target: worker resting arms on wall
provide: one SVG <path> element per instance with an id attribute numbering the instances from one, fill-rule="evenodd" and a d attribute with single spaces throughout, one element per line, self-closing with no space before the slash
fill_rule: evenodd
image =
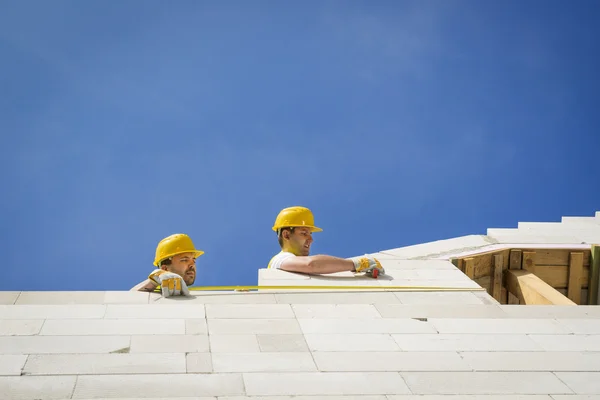
<path id="1" fill-rule="evenodd" d="M 318 255 L 310 256 L 310 248 L 313 241 L 312 234 L 323 230 L 315 226 L 313 213 L 307 208 L 296 206 L 283 209 L 278 215 L 272 228 L 277 234 L 281 251 L 270 260 L 268 267 L 293 272 L 312 274 L 326 274 L 346 271 L 372 273 L 375 268 L 381 274 L 385 274 L 384 270 L 379 261 L 371 256 L 355 257 L 347 259 L 324 255 Z"/>
<path id="2" fill-rule="evenodd" d="M 130 291 L 154 291 L 160 284 L 162 295 L 165 297 L 180 295 L 189 295 L 188 287 L 194 283 L 196 278 L 196 258 L 203 254 L 203 251 L 196 249 L 190 237 L 185 234 L 174 234 L 161 240 L 156 249 L 154 264 L 158 269 L 152 272 L 146 280 L 133 287 Z"/>

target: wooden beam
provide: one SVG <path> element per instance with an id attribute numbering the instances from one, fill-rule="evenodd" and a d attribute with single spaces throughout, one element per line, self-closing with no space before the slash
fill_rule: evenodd
<path id="1" fill-rule="evenodd" d="M 571 252 L 570 255 L 569 276 L 568 285 L 568 298 L 577 304 L 581 304 L 581 298 L 583 263 L 583 253 L 577 252 Z"/>
<path id="2" fill-rule="evenodd" d="M 599 305 L 598 290 L 600 274 L 600 245 L 596 244 L 591 246 L 590 263 L 590 267 L 588 287 L 588 305 Z"/>
<path id="3" fill-rule="evenodd" d="M 474 279 L 474 259 L 472 258 L 467 258 L 465 259 L 464 260 L 464 266 L 465 270 L 464 272 L 470 279 Z"/>
<path id="4" fill-rule="evenodd" d="M 575 303 L 540 279 L 532 273 L 525 270 L 507 270 L 507 287 L 510 293 L 513 293 L 519 299 L 520 304 L 533 305 L 576 305 Z"/>
<path id="5" fill-rule="evenodd" d="M 520 250 L 511 250 L 509 258 L 509 270 L 517 270 L 521 269 L 522 251 Z M 507 304 L 519 304 L 519 299 L 513 294 L 508 290 L 508 295 Z"/>
<path id="6" fill-rule="evenodd" d="M 502 302 L 502 297 L 503 275 L 503 254 L 499 254 L 494 256 L 494 266 L 493 270 L 494 272 L 493 276 L 492 291 L 492 297 L 498 301 L 498 302 Z"/>

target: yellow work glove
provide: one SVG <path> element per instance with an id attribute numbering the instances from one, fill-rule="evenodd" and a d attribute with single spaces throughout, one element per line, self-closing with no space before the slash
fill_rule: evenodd
<path id="1" fill-rule="evenodd" d="M 376 268 L 378 270 L 378 274 L 385 274 L 385 271 L 380 262 L 376 258 L 366 255 L 359 257 L 354 257 L 350 258 L 354 263 L 355 267 L 355 271 L 361 273 L 363 272 L 373 276 L 373 272 Z"/>
<path id="2" fill-rule="evenodd" d="M 181 276 L 175 273 L 170 272 L 160 269 L 158 269 L 149 275 L 148 278 L 161 287 L 163 297 L 167 297 L 181 295 L 188 296 L 190 295 L 189 290 L 185 282 Z"/>

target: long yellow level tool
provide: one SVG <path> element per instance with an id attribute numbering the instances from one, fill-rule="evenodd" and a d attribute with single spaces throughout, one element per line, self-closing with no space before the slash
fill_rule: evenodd
<path id="1" fill-rule="evenodd" d="M 483 288 L 453 287 L 418 286 L 318 286 L 320 285 L 308 286 L 280 285 L 264 285 L 262 286 L 206 286 L 190 287 L 189 291 L 240 291 L 263 290 L 385 290 L 408 291 L 487 291 Z"/>

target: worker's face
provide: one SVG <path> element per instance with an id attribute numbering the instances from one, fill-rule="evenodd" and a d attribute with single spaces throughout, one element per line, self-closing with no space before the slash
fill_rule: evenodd
<path id="1" fill-rule="evenodd" d="M 312 233 L 310 229 L 303 227 L 295 228 L 291 234 L 288 230 L 289 236 L 289 247 L 295 255 L 300 256 L 308 256 L 310 253 L 310 247 L 313 241 L 312 237 Z"/>
<path id="2" fill-rule="evenodd" d="M 167 266 L 163 266 L 162 268 L 167 270 L 167 271 L 175 273 L 181 276 L 186 284 L 186 285 L 190 286 L 195 282 L 196 274 L 196 261 L 194 257 L 194 253 L 190 252 L 191 253 L 186 253 L 178 254 L 172 257 L 171 264 Z"/>

